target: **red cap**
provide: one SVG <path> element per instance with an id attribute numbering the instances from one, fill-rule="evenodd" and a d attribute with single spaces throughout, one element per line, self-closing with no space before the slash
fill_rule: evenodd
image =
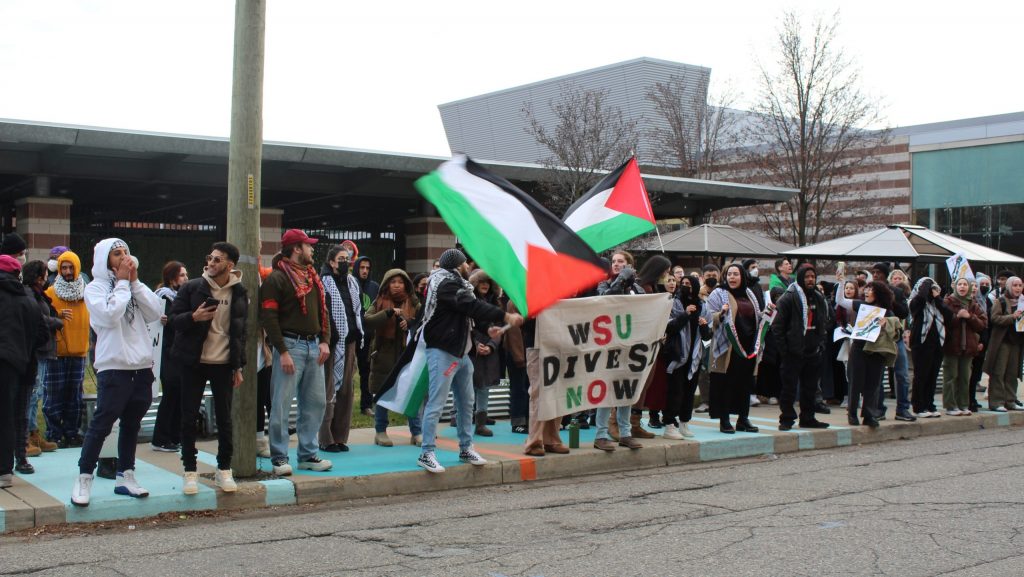
<path id="1" fill-rule="evenodd" d="M 282 235 L 281 242 L 282 247 L 299 243 L 303 243 L 312 245 L 317 243 L 319 240 L 309 237 L 301 229 L 289 229 Z"/>

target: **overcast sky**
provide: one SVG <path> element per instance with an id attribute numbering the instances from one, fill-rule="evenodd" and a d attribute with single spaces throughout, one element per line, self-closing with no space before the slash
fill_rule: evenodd
<path id="1" fill-rule="evenodd" d="M 884 99 L 889 126 L 902 126 L 1024 110 L 1021 36 L 1024 2 L 901 2 L 897 0 L 786 2 L 759 1 L 693 2 L 518 0 L 514 2 L 353 2 L 338 0 L 268 0 L 264 113 L 264 139 L 438 155 L 449 154 L 437 104 L 643 56 L 711 67 L 712 85 L 729 80 L 742 94 L 740 108 L 756 94 L 754 55 L 768 56 L 781 12 L 790 8 L 809 15 L 841 9 L 840 42 L 861 66 L 865 90 Z M 0 118 L 227 137 L 229 129 L 234 2 L 226 0 L 0 0 Z"/>

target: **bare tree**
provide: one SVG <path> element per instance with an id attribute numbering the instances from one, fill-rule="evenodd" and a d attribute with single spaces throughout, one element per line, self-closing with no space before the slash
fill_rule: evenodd
<path id="1" fill-rule="evenodd" d="M 811 25 L 810 38 L 806 38 L 800 18 L 794 13 L 785 13 L 777 38 L 777 60 L 771 67 L 759 62 L 760 91 L 746 135 L 750 145 L 743 154 L 754 179 L 780 186 L 798 189 L 799 193 L 779 211 L 771 204 L 761 210 L 766 226 L 781 239 L 801 245 L 821 240 L 851 212 L 832 207 L 832 199 L 840 184 L 846 184 L 860 169 L 876 162 L 879 149 L 889 142 L 889 130 L 867 130 L 881 122 L 880 105 L 860 88 L 859 70 L 836 42 L 838 12 L 826 21 L 819 16 Z"/>
<path id="2" fill-rule="evenodd" d="M 656 114 L 664 120 L 667 127 L 656 125 L 647 132 L 654 147 L 653 160 L 662 167 L 667 168 L 673 176 L 706 179 L 719 177 L 725 150 L 735 148 L 738 143 L 736 128 L 738 116 L 730 110 L 737 97 L 730 87 L 717 96 L 709 96 L 708 84 L 710 79 L 706 76 L 688 85 L 684 78 L 672 75 L 667 82 L 658 82 L 647 91 L 645 98 L 653 104 Z"/>
<path id="3" fill-rule="evenodd" d="M 599 172 L 614 169 L 629 157 L 637 145 L 637 121 L 625 118 L 621 109 L 607 103 L 608 91 L 585 89 L 573 83 L 566 83 L 561 89 L 559 98 L 549 100 L 550 116 L 537 114 L 529 103 L 524 104 L 522 112 L 528 123 L 525 130 L 550 152 L 549 156 L 537 160 L 552 171 L 553 186 L 544 187 L 547 207 L 558 215 L 599 180 Z"/>

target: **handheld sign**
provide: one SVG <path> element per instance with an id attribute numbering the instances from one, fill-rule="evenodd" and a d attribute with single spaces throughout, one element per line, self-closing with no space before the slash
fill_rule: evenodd
<path id="1" fill-rule="evenodd" d="M 975 277 L 967 259 L 962 253 L 957 253 L 946 260 L 947 267 L 951 278 L 951 285 L 954 285 L 961 278 L 966 278 L 973 282 Z"/>
<path id="2" fill-rule="evenodd" d="M 875 342 L 878 338 L 880 334 L 882 325 L 885 321 L 885 309 L 869 305 L 862 304 L 859 309 L 857 318 L 851 334 L 849 338 L 856 340 Z"/>

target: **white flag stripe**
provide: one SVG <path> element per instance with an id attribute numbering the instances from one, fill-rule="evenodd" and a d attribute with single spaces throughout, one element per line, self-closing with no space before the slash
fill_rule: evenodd
<path id="1" fill-rule="evenodd" d="M 572 230 L 577 232 L 595 224 L 614 218 L 623 213 L 610 209 L 605 206 L 614 188 L 609 188 L 595 195 L 569 215 L 565 220 L 566 225 Z"/>

